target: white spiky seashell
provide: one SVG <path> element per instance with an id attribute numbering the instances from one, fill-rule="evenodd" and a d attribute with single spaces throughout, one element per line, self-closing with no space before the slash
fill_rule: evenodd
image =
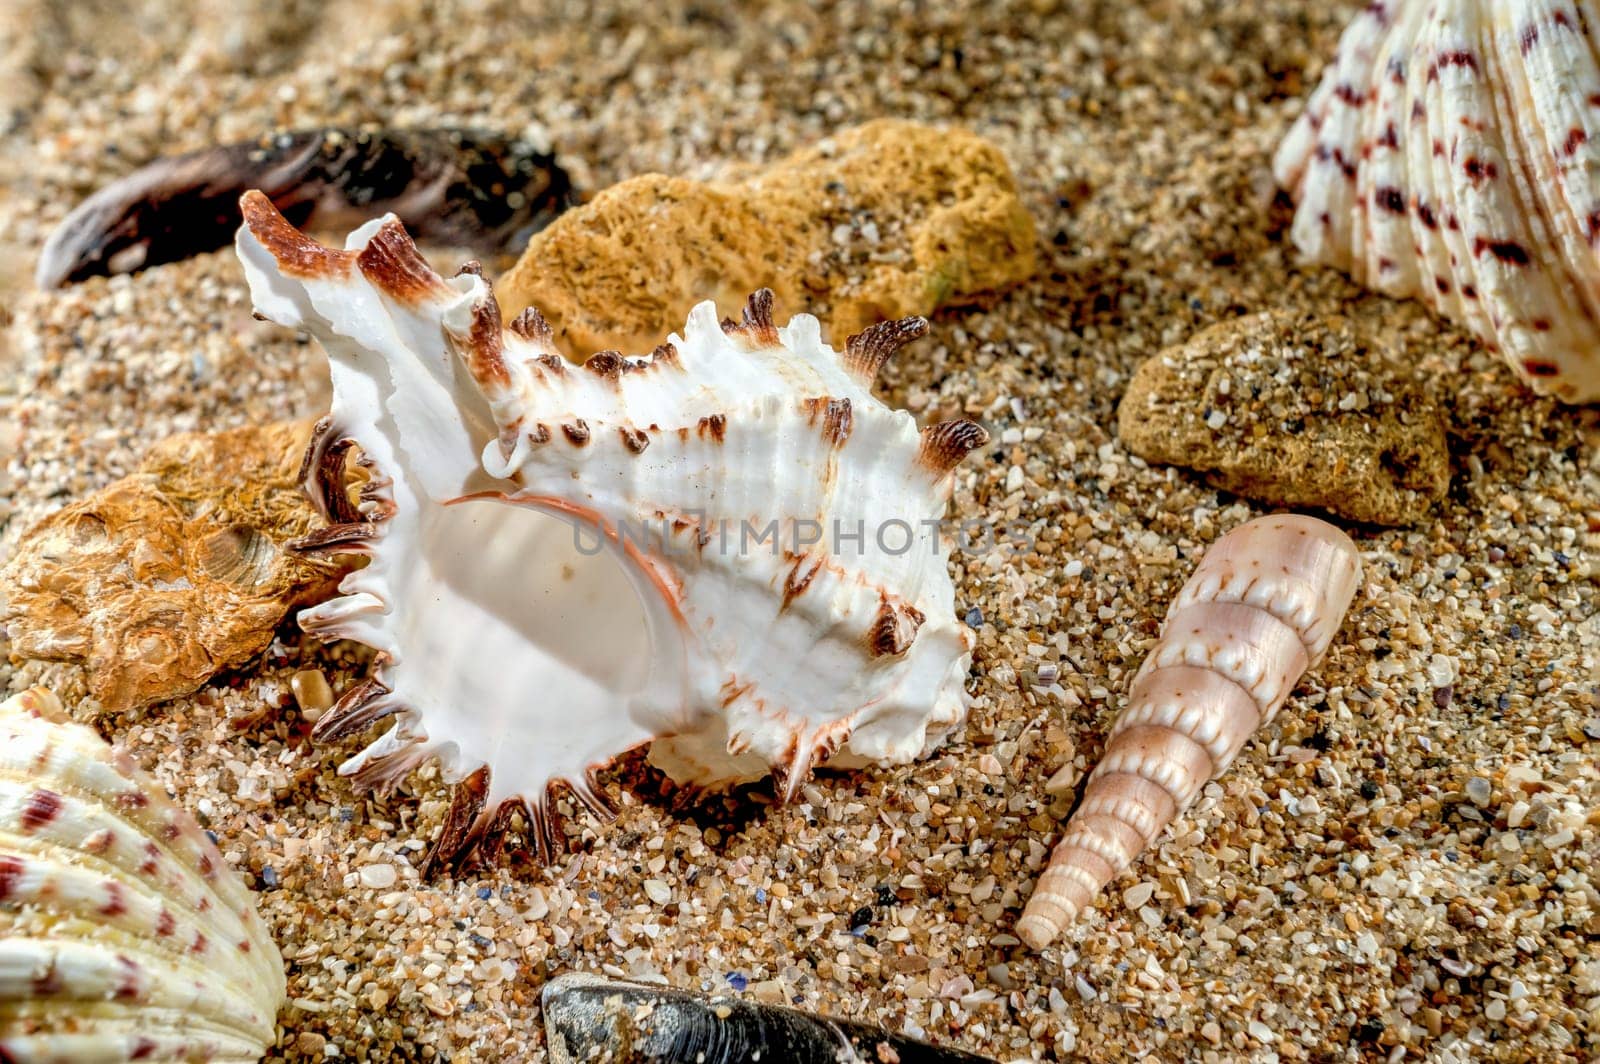
<path id="1" fill-rule="evenodd" d="M 1275 177 L 1297 202 L 1291 238 L 1309 260 L 1346 270 L 1354 279 L 1389 296 L 1423 298 L 1437 313 L 1468 326 L 1537 391 L 1571 403 L 1600 400 L 1600 110 L 1600 60 L 1590 33 L 1600 9 L 1594 1 L 1382 0 L 1365 6 L 1342 36 L 1337 54 L 1274 158 Z"/>
<path id="2" fill-rule="evenodd" d="M 1296 514 L 1259 518 L 1234 529 L 1209 548 L 1169 610 L 1160 638 L 1133 680 L 1127 704 L 1112 729 L 1103 754 L 1016 928 L 1020 939 L 1041 950 L 1195 800 L 1204 784 L 1225 770 L 1252 734 L 1273 719 L 1304 671 L 1323 657 L 1361 580 L 1359 554 L 1347 535 L 1325 522 Z"/>
<path id="3" fill-rule="evenodd" d="M 927 330 L 922 318 L 877 325 L 834 353 L 808 314 L 776 328 L 769 293 L 756 293 L 741 324 L 718 322 L 710 302 L 695 308 L 684 331 L 639 360 L 603 351 L 580 367 L 561 360 L 535 311 L 503 330 L 491 288 L 472 266 L 447 281 L 432 272 L 392 217 L 357 229 L 342 252 L 318 245 L 286 223 L 264 196 L 248 194 L 237 244 L 259 314 L 312 333 L 330 354 L 334 405 L 306 460 L 311 489 L 333 524 L 308 547 L 369 554 L 369 564 L 343 581 L 342 596 L 300 614 L 303 628 L 318 635 L 355 639 L 380 651 L 374 678 L 348 692 L 317 725 L 318 738 L 344 737 L 391 713 L 399 722 L 339 770 L 368 785 L 388 785 L 433 756 L 459 789 L 428 868 L 502 841 L 511 812 L 526 804 L 536 847 L 549 847 L 548 790 L 556 779 L 603 813 L 592 772 L 630 748 L 652 742 L 651 760 L 677 781 L 704 786 L 776 773 L 781 797 L 791 796 L 815 765 L 907 761 L 924 754 L 964 717 L 972 635 L 955 617 L 946 549 L 929 527 L 944 515 L 957 462 L 987 436 L 969 421 L 925 428 L 872 396 L 869 383 L 893 350 Z M 345 453 L 355 445 L 371 474 L 355 506 L 344 492 Z"/>
<path id="4" fill-rule="evenodd" d="M 12 1064 L 78 1064 L 149 1060 L 257 1061 L 275 1041 L 275 1016 L 286 995 L 281 959 L 243 883 L 197 824 L 127 758 L 85 727 L 71 722 L 52 693 L 37 687 L 0 703 L 0 1060 Z"/>

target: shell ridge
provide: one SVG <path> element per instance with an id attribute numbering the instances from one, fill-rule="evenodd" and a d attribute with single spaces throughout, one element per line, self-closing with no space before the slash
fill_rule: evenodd
<path id="1" fill-rule="evenodd" d="M 1539 157 L 1559 160 L 1552 182 L 1536 182 L 1548 198 L 1548 214 L 1563 217 L 1566 224 L 1551 223 L 1560 240 L 1567 273 L 1591 319 L 1600 319 L 1600 280 L 1591 276 L 1586 284 L 1582 277 L 1594 258 L 1593 243 L 1600 204 L 1600 165 L 1581 149 L 1600 138 L 1600 123 L 1581 102 L 1600 94 L 1600 60 L 1565 13 L 1566 8 L 1543 0 L 1533 0 L 1528 4 L 1529 24 L 1519 31 L 1513 22 L 1498 34 L 1503 55 L 1511 55 L 1512 38 L 1517 41 L 1516 52 L 1526 72 L 1524 83 L 1530 87 L 1545 81 L 1558 83 L 1555 91 L 1529 93 L 1529 101 L 1539 119 L 1537 129 L 1545 134 L 1540 143 L 1545 152 Z M 1556 61 L 1558 52 L 1568 60 L 1564 71 Z M 1534 45 L 1524 50 L 1520 44 L 1532 34 Z M 1545 32 L 1554 33 L 1554 44 L 1544 38 Z"/>
<path id="2" fill-rule="evenodd" d="M 1519 122 L 1509 93 L 1510 73 L 1519 69 L 1526 79 L 1533 76 L 1526 57 L 1547 51 L 1539 48 L 1504 50 L 1509 41 L 1491 25 L 1486 30 L 1489 51 L 1497 53 L 1505 76 L 1489 85 L 1506 132 L 1505 155 L 1510 185 L 1509 198 L 1519 208 L 1518 215 L 1526 220 L 1530 248 L 1537 259 L 1536 276 L 1549 281 L 1545 317 L 1536 306 L 1520 313 L 1524 345 L 1519 353 L 1526 373 L 1543 373 L 1538 350 L 1546 345 L 1562 349 L 1566 357 L 1580 356 L 1583 330 L 1597 337 L 1595 291 L 1574 274 L 1567 256 L 1569 240 L 1578 233 L 1577 218 L 1567 214 L 1565 227 L 1558 222 L 1563 214 L 1559 175 L 1550 173 L 1548 180 L 1542 179 L 1548 161 L 1558 157 L 1562 149 L 1545 142 L 1542 123 Z M 1537 100 L 1528 100 L 1531 112 L 1538 115 Z M 1543 341 L 1534 334 L 1548 333 Z M 1588 265 L 1595 266 L 1592 254 Z"/>
<path id="3" fill-rule="evenodd" d="M 240 990 L 250 984 L 229 976 L 222 977 L 229 986 L 216 987 L 216 969 L 184 961 L 167 967 L 150 967 L 150 960 L 171 961 L 165 954 L 151 957 L 136 948 L 123 949 L 109 959 L 96 944 L 71 942 L 63 939 L 17 936 L 0 943 L 0 967 L 10 971 L 14 963 L 25 965 L 43 951 L 49 958 L 47 969 L 62 986 L 56 991 L 38 997 L 62 1008 L 80 1004 L 90 1008 L 119 1000 L 129 1012 L 171 1011 L 181 1019 L 180 1029 L 195 1026 L 227 1031 L 227 1025 L 251 1027 L 270 1040 L 274 1024 L 252 1008 L 234 1006 L 232 1002 L 243 999 Z M 36 990 L 33 978 L 0 979 L 0 998 L 26 998 Z M 122 945 L 135 940 L 130 935 Z"/>
<path id="4" fill-rule="evenodd" d="M 199 827 L 129 755 L 115 751 L 94 732 L 47 710 L 60 704 L 32 690 L 0 703 L 0 893 L 0 1014 L 27 1019 L 0 1035 L 0 1054 L 27 1060 L 68 1048 L 97 1056 L 128 1045 L 117 1026 L 127 1020 L 138 1056 L 162 1039 L 189 1056 L 221 1044 L 236 1047 L 240 1059 L 256 1060 L 275 1040 L 275 1014 L 286 990 L 281 960 L 240 879 Z"/>
<path id="5" fill-rule="evenodd" d="M 231 922 L 222 929 L 243 936 L 247 926 L 232 911 L 246 900 L 225 883 L 220 889 L 190 862 L 196 858 L 213 861 L 218 868 L 224 863 L 220 852 L 190 854 L 171 845 L 179 839 L 163 839 L 169 821 L 157 822 L 153 817 L 160 812 L 170 817 L 179 811 L 175 806 L 118 807 L 117 794 L 146 793 L 138 781 L 116 776 L 129 787 L 110 793 L 85 783 L 52 779 L 58 808 L 47 823 L 18 832 L 14 826 L 20 818 L 10 812 L 11 804 L 5 800 L 39 792 L 34 781 L 41 774 L 48 777 L 61 771 L 61 761 L 70 756 L 85 757 L 84 751 L 74 749 L 42 765 L 39 773 L 22 774 L 0 760 L 0 834 L 5 834 L 7 848 L 40 859 L 73 852 L 75 861 L 111 880 L 138 886 L 143 894 L 168 898 L 197 926 L 206 923 L 190 897 L 212 889 L 230 903 L 217 917 Z M 107 845 L 99 852 L 84 849 L 100 832 L 107 832 Z M 176 885 L 151 878 L 162 869 L 181 879 Z M 146 839 L 146 848 L 135 855 L 126 846 L 134 838 Z M 64 834 L 70 825 L 93 825 L 93 830 L 80 831 L 76 836 Z M 168 860 L 147 871 L 143 868 L 157 853 Z M 170 891 L 174 885 L 183 887 L 182 894 Z"/>
<path id="6" fill-rule="evenodd" d="M 1274 157 L 1274 174 L 1297 202 L 1290 236 L 1306 260 L 1346 270 L 1355 280 L 1392 296 L 1417 296 L 1440 315 L 1459 322 L 1502 358 L 1531 389 L 1571 403 L 1600 399 L 1600 262 L 1593 253 L 1600 230 L 1600 120 L 1584 102 L 1600 95 L 1600 70 L 1584 7 L 1540 0 L 1512 4 L 1472 0 L 1414 0 L 1375 17 L 1369 10 L 1356 15 L 1341 37 L 1338 52 Z M 1362 59 L 1376 40 L 1376 64 Z"/>

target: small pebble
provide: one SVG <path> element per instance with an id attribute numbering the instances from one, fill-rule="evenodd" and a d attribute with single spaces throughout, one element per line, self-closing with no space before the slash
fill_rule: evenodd
<path id="1" fill-rule="evenodd" d="M 1530 804 L 1525 801 L 1518 801 L 1513 803 L 1506 813 L 1507 828 L 1517 828 L 1523 824 L 1531 808 Z"/>
<path id="2" fill-rule="evenodd" d="M 318 669 L 297 671 L 291 678 L 290 685 L 294 696 L 303 718 L 309 722 L 315 722 L 333 705 L 335 700 L 333 692 L 324 673 Z"/>
<path id="3" fill-rule="evenodd" d="M 1081 773 L 1077 766 L 1069 762 L 1060 767 L 1047 781 L 1044 786 L 1046 793 L 1056 797 L 1072 793 L 1076 786 L 1077 781 Z"/>
<path id="4" fill-rule="evenodd" d="M 672 900 L 672 891 L 668 884 L 658 879 L 646 879 L 643 884 L 645 892 L 652 902 L 658 905 L 664 905 Z"/>
<path id="5" fill-rule="evenodd" d="M 1492 794 L 1492 786 L 1489 780 L 1480 776 L 1475 776 L 1468 779 L 1465 786 L 1465 791 L 1468 798 L 1479 808 L 1486 808 L 1489 804 Z"/>
<path id="6" fill-rule="evenodd" d="M 385 863 L 365 865 L 361 867 L 358 874 L 361 884 L 369 888 L 384 889 L 393 886 L 398 878 L 396 869 L 393 865 Z"/>

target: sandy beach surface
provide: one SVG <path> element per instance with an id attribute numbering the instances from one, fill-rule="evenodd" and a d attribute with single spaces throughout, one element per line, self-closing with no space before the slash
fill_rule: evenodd
<path id="1" fill-rule="evenodd" d="M 965 414 L 985 423 L 996 443 L 962 467 L 956 516 L 1026 522 L 1037 551 L 957 556 L 957 608 L 977 626 L 973 711 L 963 732 L 921 764 L 818 777 L 786 808 L 765 789 L 682 809 L 608 780 L 623 815 L 608 829 L 578 810 L 565 819 L 571 850 L 552 864 L 427 885 L 415 870 L 447 807 L 447 790 L 430 770 L 386 798 L 359 797 L 334 771 L 340 751 L 313 749 L 288 685 L 297 670 L 321 668 L 337 690 L 365 673 L 359 647 L 317 645 L 287 623 L 264 659 L 178 701 L 99 721 L 193 809 L 258 896 L 287 963 L 290 996 L 273 1060 L 523 1061 L 544 1059 L 538 993 L 547 976 L 568 969 L 637 975 L 868 1019 L 1003 1060 L 1593 1060 L 1600 1051 L 1600 709 L 1597 698 L 1600 465 L 1596 414 L 1533 397 L 1481 346 L 1417 306 L 1367 295 L 1334 272 L 1297 268 L 1267 162 L 1357 5 L 1290 0 L 948 3 L 620 3 L 323 5 L 306 2 L 8 3 L 0 51 L 0 296 L 4 296 L 2 553 L 38 518 L 128 472 L 148 445 L 173 433 L 321 414 L 328 398 L 324 357 L 307 338 L 255 319 L 232 251 L 48 294 L 32 290 L 31 269 L 48 231 L 84 194 L 151 157 L 291 126 L 470 124 L 545 136 L 585 190 L 652 170 L 698 178 L 734 173 L 876 116 L 963 125 L 995 141 L 1011 161 L 1042 242 L 1039 276 L 985 308 L 950 309 L 886 373 L 879 392 L 927 422 Z M 1042 956 L 1021 947 L 1011 930 L 1071 801 L 1043 789 L 1062 764 L 1089 769 L 1167 605 L 1207 543 L 1261 510 L 1178 469 L 1147 466 L 1116 441 L 1116 405 L 1139 362 L 1220 319 L 1275 308 L 1349 316 L 1373 327 L 1446 407 L 1452 456 L 1449 497 L 1428 521 L 1396 531 L 1353 527 L 1368 573 L 1341 637 L 1284 710 L 1168 835 Z M 15 663 L 0 672 L 9 689 L 47 681 L 71 700 L 77 680 L 62 667 Z"/>

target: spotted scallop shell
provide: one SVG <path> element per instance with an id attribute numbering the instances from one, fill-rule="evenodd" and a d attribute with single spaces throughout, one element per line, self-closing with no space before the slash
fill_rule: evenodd
<path id="1" fill-rule="evenodd" d="M 814 766 L 908 761 L 926 753 L 964 718 L 972 636 L 955 615 L 946 541 L 937 534 L 960 459 L 987 439 L 979 425 L 957 420 L 924 428 L 872 396 L 872 378 L 897 348 L 927 331 L 920 317 L 874 326 L 833 352 L 809 314 L 775 325 L 770 291 L 753 295 L 742 322 L 718 321 L 711 302 L 694 309 L 684 330 L 641 359 L 600 351 L 580 367 L 562 360 L 541 317 L 531 310 L 503 329 L 491 286 L 471 266 L 448 281 L 432 272 L 392 217 L 363 226 L 340 251 L 311 242 L 256 193 L 246 196 L 238 249 L 260 315 L 311 332 L 330 355 L 334 405 L 306 460 L 310 487 L 331 523 L 305 549 L 368 554 L 335 598 L 300 614 L 307 632 L 360 641 L 380 652 L 373 678 L 347 691 L 316 727 L 319 739 L 350 737 L 390 715 L 394 726 L 340 769 L 364 785 L 388 786 L 431 758 L 459 788 L 427 870 L 505 841 L 511 817 L 522 812 L 537 850 L 550 848 L 550 787 L 558 780 L 603 815 L 595 771 L 628 749 L 650 743 L 650 759 L 676 781 L 704 787 L 775 774 L 780 798 L 792 796 Z M 354 448 L 371 473 L 357 501 L 347 495 L 343 469 Z"/>
<path id="2" fill-rule="evenodd" d="M 52 693 L 35 688 L 0 703 L 0 1062 L 27 1064 L 181 1060 L 256 1062 L 275 1041 L 275 1015 L 286 994 L 282 962 L 249 893 L 206 834 L 161 788 L 86 727 L 70 722 Z"/>
<path id="3" fill-rule="evenodd" d="M 1536 391 L 1573 403 L 1600 400 L 1600 61 L 1592 34 L 1600 8 L 1593 0 L 1379 0 L 1364 7 L 1340 39 L 1338 52 L 1274 158 L 1275 177 L 1297 202 L 1291 239 L 1310 261 L 1334 266 L 1385 295 L 1421 298 L 1441 315 L 1468 327 Z"/>

